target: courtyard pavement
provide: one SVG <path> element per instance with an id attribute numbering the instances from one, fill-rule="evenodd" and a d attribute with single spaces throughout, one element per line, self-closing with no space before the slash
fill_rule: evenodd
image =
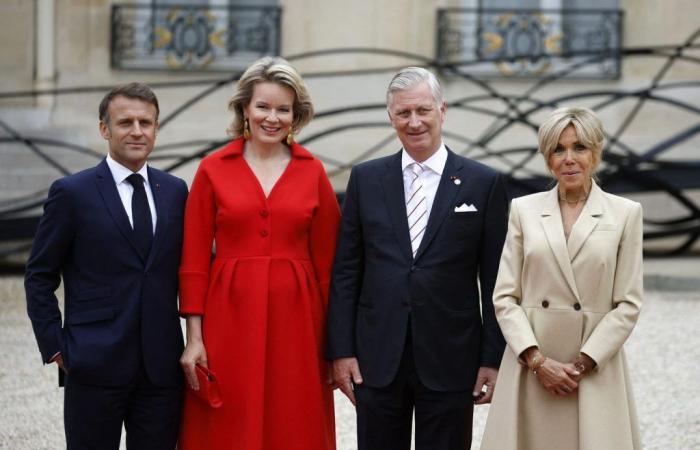
<path id="1" fill-rule="evenodd" d="M 645 301 L 639 322 L 626 346 L 638 410 L 644 448 L 650 450 L 687 450 L 700 449 L 700 312 L 700 257 L 669 259 L 645 259 Z M 21 277 L 0 277 L 0 346 L 3 362 L 0 366 L 0 449 L 17 450 L 54 450 L 65 448 L 62 424 L 62 391 L 56 385 L 56 371 L 54 366 L 43 367 L 25 310 L 24 294 Z M 336 392 L 336 405 L 338 450 L 356 450 L 354 412 L 350 403 Z M 475 410 L 473 449 L 478 449 L 488 408 L 482 405 Z"/>

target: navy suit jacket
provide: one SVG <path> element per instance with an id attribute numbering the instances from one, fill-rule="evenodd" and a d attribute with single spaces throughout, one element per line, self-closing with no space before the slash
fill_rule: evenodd
<path id="1" fill-rule="evenodd" d="M 85 384 L 108 386 L 126 385 L 133 380 L 142 364 L 151 382 L 160 386 L 177 386 L 183 381 L 178 361 L 184 347 L 177 306 L 178 279 L 177 275 L 181 250 L 184 206 L 187 195 L 187 187 L 184 181 L 159 170 L 148 167 L 148 175 L 157 214 L 156 230 L 150 254 L 145 260 L 138 251 L 131 226 L 107 163 L 103 160 L 95 167 L 58 180 L 52 184 L 35 237 L 31 254 L 26 267 L 25 282 L 28 312 L 44 363 L 60 350 L 70 376 Z M 63 322 L 55 292 L 63 277 L 65 300 Z"/>
<path id="2" fill-rule="evenodd" d="M 426 230 L 415 258 L 412 256 L 406 212 L 400 153 L 357 165 L 352 170 L 343 207 L 343 216 L 333 273 L 328 320 L 328 359 L 357 356 L 365 386 L 382 387 L 391 383 L 397 373 L 410 323 L 416 370 L 423 384 L 434 391 L 472 390 L 480 366 L 499 367 L 505 344 L 494 314 L 492 294 L 507 226 L 508 201 L 503 181 L 497 172 L 481 164 L 457 155 L 448 150 L 448 157 L 435 197 Z M 476 207 L 476 212 L 455 212 L 455 208 L 465 204 Z"/>

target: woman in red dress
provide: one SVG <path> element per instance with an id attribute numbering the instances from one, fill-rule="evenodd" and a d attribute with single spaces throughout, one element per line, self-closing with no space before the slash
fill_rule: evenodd
<path id="1" fill-rule="evenodd" d="M 328 382 L 328 367 L 322 356 L 328 288 L 340 215 L 336 198 L 321 163 L 293 140 L 293 135 L 311 119 L 313 109 L 307 90 L 297 71 L 283 59 L 266 57 L 253 64 L 242 76 L 228 108 L 236 114 L 230 132 L 236 139 L 203 159 L 194 178 L 185 213 L 184 245 L 180 273 L 180 314 L 187 318 L 187 343 L 181 361 L 190 388 L 186 390 L 179 448 L 186 450 L 335 450 L 335 433 L 332 386 Z M 198 386 L 194 364 L 206 365 L 217 377 L 224 405 L 213 409 L 193 394 Z M 211 259 L 213 245 L 216 256 Z"/>

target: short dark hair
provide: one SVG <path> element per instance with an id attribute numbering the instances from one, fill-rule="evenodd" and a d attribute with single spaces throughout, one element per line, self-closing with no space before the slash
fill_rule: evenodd
<path id="1" fill-rule="evenodd" d="M 107 124 L 109 123 L 109 118 L 108 109 L 109 105 L 114 98 L 121 96 L 131 99 L 137 99 L 154 105 L 156 112 L 156 122 L 159 114 L 159 106 L 156 96 L 149 86 L 145 84 L 136 82 L 131 83 L 114 87 L 110 92 L 106 94 L 100 103 L 99 108 L 99 120 Z"/>

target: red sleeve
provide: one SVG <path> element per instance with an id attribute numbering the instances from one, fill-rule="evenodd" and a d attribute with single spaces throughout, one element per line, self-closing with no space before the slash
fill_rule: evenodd
<path id="1" fill-rule="evenodd" d="M 214 238 L 216 205 L 212 185 L 204 164 L 200 164 L 194 179 L 187 201 L 185 213 L 183 247 L 181 265 L 179 271 L 180 295 L 180 315 L 186 315 L 190 314 L 203 315 L 208 288 L 212 249 L 212 245 Z"/>
<path id="2" fill-rule="evenodd" d="M 319 204 L 312 220 L 310 234 L 310 253 L 322 297 L 323 303 L 327 306 L 331 273 L 335 252 L 340 220 L 340 209 L 337 199 L 323 167 L 319 161 L 318 189 Z"/>

